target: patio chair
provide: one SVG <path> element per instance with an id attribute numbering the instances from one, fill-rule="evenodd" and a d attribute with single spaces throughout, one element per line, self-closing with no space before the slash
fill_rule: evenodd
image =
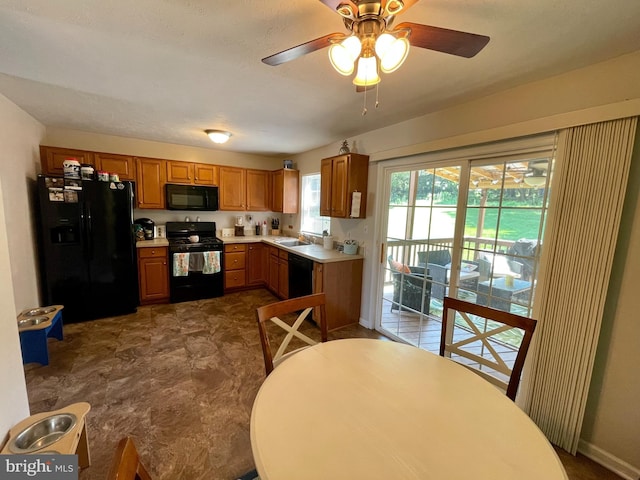
<path id="1" fill-rule="evenodd" d="M 443 307 L 440 355 L 446 356 L 470 369 L 493 384 L 506 391 L 506 395 L 512 400 L 515 400 L 525 359 L 536 325 L 536 320 L 449 297 L 445 297 Z M 520 342 L 514 340 L 521 335 L 515 335 L 514 329 L 518 329 L 522 336 Z M 506 331 L 512 331 L 508 342 L 505 335 Z"/>
<path id="2" fill-rule="evenodd" d="M 321 342 L 327 342 L 327 329 L 325 307 L 326 300 L 324 292 L 295 298 L 274 303 L 258 308 L 256 313 L 266 373 L 267 376 L 281 363 L 292 355 L 303 349 L 319 343 L 298 330 L 312 310 L 317 307 L 319 321 Z M 286 332 L 276 353 L 272 353 L 267 326 L 268 320 Z M 287 351 L 294 336 L 306 345 Z M 294 321 L 291 314 L 301 312 Z M 279 317 L 290 320 L 290 324 Z M 276 336 L 275 332 L 272 332 L 272 338 Z"/>
<path id="3" fill-rule="evenodd" d="M 428 275 L 425 283 L 425 267 L 405 266 L 395 261 L 389 255 L 388 260 L 392 275 L 393 283 L 393 299 L 390 311 L 399 310 L 411 310 L 426 314 L 430 314 L 430 307 L 432 283 L 432 278 Z"/>
<path id="4" fill-rule="evenodd" d="M 116 453 L 109 473 L 106 480 L 152 480 L 146 468 L 141 462 L 140 457 L 131 437 L 128 436 L 121 439 L 116 449 Z"/>
<path id="5" fill-rule="evenodd" d="M 431 297 L 443 301 L 449 290 L 448 286 L 450 281 L 451 257 L 450 250 L 446 250 L 428 251 L 418 252 L 418 265 L 427 267 L 427 274 L 432 278 Z M 477 289 L 478 278 L 460 281 L 460 287 L 467 290 L 476 291 Z M 463 263 L 472 264 L 478 267 L 478 263 L 473 261 L 466 261 Z"/>

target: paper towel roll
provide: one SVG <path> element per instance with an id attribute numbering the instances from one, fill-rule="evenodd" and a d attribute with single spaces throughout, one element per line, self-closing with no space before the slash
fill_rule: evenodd
<path id="1" fill-rule="evenodd" d="M 361 196 L 361 192 L 356 191 L 352 193 L 352 199 L 351 212 L 350 216 L 353 217 L 360 217 Z"/>

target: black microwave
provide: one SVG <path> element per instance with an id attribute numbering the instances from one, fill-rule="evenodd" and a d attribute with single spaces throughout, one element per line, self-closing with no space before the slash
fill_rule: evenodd
<path id="1" fill-rule="evenodd" d="M 214 211 L 218 210 L 218 186 L 200 186 L 172 184 L 166 184 L 166 208 L 169 210 L 185 210 L 208 211 Z"/>

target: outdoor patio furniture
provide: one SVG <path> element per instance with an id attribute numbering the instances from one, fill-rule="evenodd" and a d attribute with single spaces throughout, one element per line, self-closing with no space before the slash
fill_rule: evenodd
<path id="1" fill-rule="evenodd" d="M 449 250 L 438 250 L 436 251 L 428 251 L 418 252 L 418 262 L 419 266 L 426 266 L 428 275 L 432 278 L 433 284 L 431 288 L 431 296 L 436 299 L 443 301 L 445 296 L 448 295 L 448 286 L 450 281 L 451 257 Z M 460 288 L 476 292 L 477 288 L 478 276 L 474 274 L 467 276 L 470 278 L 464 278 L 465 275 L 463 271 L 460 280 Z M 463 264 L 469 265 L 473 265 L 478 269 L 478 263 L 473 261 L 464 261 Z"/>
<path id="2" fill-rule="evenodd" d="M 399 265 L 391 256 L 388 259 L 393 281 L 393 302 L 391 305 L 391 313 L 395 310 L 399 310 L 402 305 L 404 311 L 409 309 L 426 314 L 430 312 L 431 291 L 432 287 L 431 276 L 427 276 L 425 281 L 425 268 L 423 267 Z"/>
<path id="3" fill-rule="evenodd" d="M 495 278 L 492 280 L 483 281 L 478 283 L 478 290 L 476 303 L 479 305 L 486 305 L 501 310 L 509 312 L 511 308 L 511 303 L 520 303 L 524 305 L 528 303 L 531 287 L 531 283 L 527 281 L 514 278 L 512 284 L 507 282 L 507 278 Z"/>

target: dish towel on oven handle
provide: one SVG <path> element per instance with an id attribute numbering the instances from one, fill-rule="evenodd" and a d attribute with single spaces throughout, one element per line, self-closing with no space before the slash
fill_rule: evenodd
<path id="1" fill-rule="evenodd" d="M 221 272 L 220 257 L 220 251 L 207 251 L 203 252 L 204 260 L 204 264 L 202 270 L 202 274 L 213 274 Z"/>
<path id="2" fill-rule="evenodd" d="M 173 276 L 188 276 L 189 268 L 189 258 L 190 254 L 187 252 L 178 252 L 173 254 Z"/>

